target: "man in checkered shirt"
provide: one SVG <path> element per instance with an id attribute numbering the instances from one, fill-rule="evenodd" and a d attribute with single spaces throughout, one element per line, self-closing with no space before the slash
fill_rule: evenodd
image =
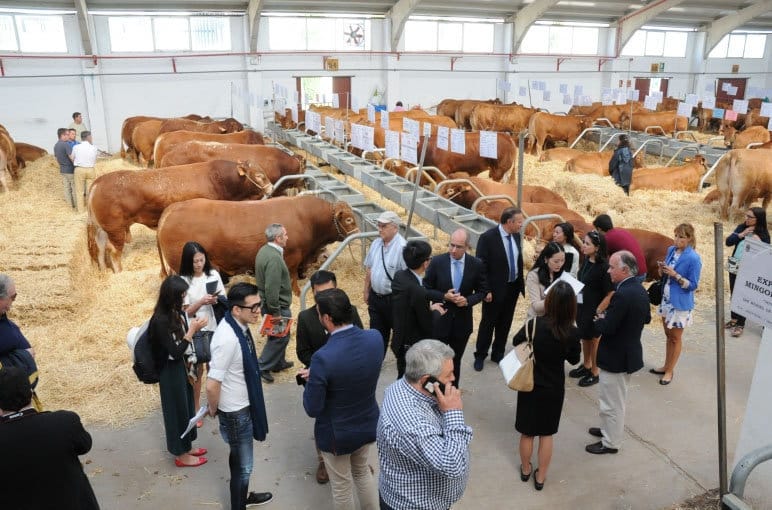
<path id="1" fill-rule="evenodd" d="M 472 438 L 472 429 L 464 423 L 460 390 L 452 385 L 454 378 L 453 366 L 454 350 L 440 341 L 426 339 L 414 344 L 406 354 L 406 369 L 404 377 L 391 384 L 386 390 L 377 430 L 377 440 L 380 470 L 379 486 L 381 510 L 446 510 L 462 496 L 469 476 L 469 444 Z M 444 392 L 436 382 L 429 382 L 430 377 L 444 385 Z"/>

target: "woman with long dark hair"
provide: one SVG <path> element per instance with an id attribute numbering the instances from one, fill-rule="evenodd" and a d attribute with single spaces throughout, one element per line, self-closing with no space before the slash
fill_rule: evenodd
<path id="1" fill-rule="evenodd" d="M 197 438 L 195 428 L 181 439 L 180 437 L 195 413 L 193 402 L 193 389 L 188 377 L 195 377 L 195 370 L 188 366 L 188 357 L 191 351 L 190 346 L 193 334 L 205 326 L 207 322 L 205 318 L 197 318 L 187 321 L 183 309 L 183 302 L 189 285 L 180 276 L 172 275 L 165 279 L 161 285 L 158 299 L 148 327 L 149 338 L 160 377 L 159 383 L 163 418 L 166 434 L 167 450 L 175 456 L 175 464 L 179 467 L 196 467 L 208 462 L 204 456 L 206 449 L 202 448 L 192 449 L 192 441 Z"/>
<path id="2" fill-rule="evenodd" d="M 198 317 L 206 319 L 206 324 L 201 331 L 214 332 L 217 326 L 214 306 L 217 302 L 217 295 L 223 295 L 225 290 L 219 273 L 212 267 L 205 249 L 198 243 L 194 241 L 189 241 L 183 247 L 179 274 L 189 286 L 183 305 L 188 318 Z M 194 408 L 198 409 L 200 405 L 201 382 L 203 374 L 203 364 L 196 364 L 196 380 L 193 386 L 194 402 Z M 202 426 L 202 422 L 198 422 L 198 426 Z"/>
<path id="3" fill-rule="evenodd" d="M 609 173 L 613 178 L 615 183 L 623 189 L 626 195 L 629 195 L 629 189 L 633 172 L 633 155 L 631 149 L 629 137 L 623 134 L 619 138 L 618 145 L 613 154 L 609 162 Z"/>
<path id="4" fill-rule="evenodd" d="M 752 207 L 745 212 L 745 221 L 737 226 L 732 233 L 727 238 L 725 242 L 726 246 L 735 246 L 731 257 L 738 261 L 742 257 L 744 240 L 750 238 L 769 244 L 770 242 L 770 235 L 767 225 L 766 210 L 761 207 Z M 730 330 L 731 336 L 738 337 L 742 335 L 745 323 L 745 317 L 732 311 L 731 314 L 731 319 L 726 323 L 725 327 Z M 736 268 L 729 266 L 730 295 L 733 291 L 736 277 Z"/>
<path id="5" fill-rule="evenodd" d="M 575 292 L 567 282 L 557 282 L 546 297 L 544 316 L 528 320 L 513 339 L 514 346 L 527 341 L 526 329 L 530 329 L 535 320 L 535 330 L 532 338 L 534 358 L 534 389 L 530 392 L 518 392 L 515 429 L 522 434 L 519 441 L 519 452 L 521 461 L 520 472 L 521 480 L 526 483 L 533 473 L 535 489 L 542 490 L 551 461 L 553 446 L 553 436 L 558 430 L 564 400 L 565 386 L 564 363 L 577 364 L 580 354 L 579 333 L 574 324 L 577 309 Z M 531 462 L 534 440 L 538 436 L 538 466 L 534 467 Z"/>
<path id="6" fill-rule="evenodd" d="M 599 368 L 597 364 L 597 351 L 600 338 L 594 327 L 594 319 L 596 315 L 606 309 L 613 293 L 613 285 L 608 272 L 608 261 L 607 248 L 604 234 L 596 231 L 591 231 L 585 235 L 582 249 L 585 259 L 579 271 L 578 278 L 584 285 L 578 300 L 577 324 L 580 335 L 583 354 L 583 364 L 569 372 L 569 377 L 580 378 L 578 384 L 583 387 L 591 386 L 599 382 Z"/>
<path id="7" fill-rule="evenodd" d="M 552 240 L 562 246 L 565 252 L 565 270 L 576 278 L 578 274 L 580 259 L 579 251 L 581 247 L 577 242 L 575 238 L 575 231 L 573 225 L 568 222 L 556 224 L 553 230 Z"/>
<path id="8" fill-rule="evenodd" d="M 554 241 L 547 244 L 537 258 L 536 262 L 527 276 L 525 284 L 526 292 L 530 301 L 530 305 L 526 315 L 529 319 L 544 314 L 545 300 L 545 291 L 555 280 L 561 276 L 565 262 L 565 253 L 560 245 Z"/>

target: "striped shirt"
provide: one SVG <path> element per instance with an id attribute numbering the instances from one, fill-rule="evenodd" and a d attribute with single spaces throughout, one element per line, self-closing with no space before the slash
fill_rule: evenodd
<path id="1" fill-rule="evenodd" d="M 391 384 L 386 390 L 377 430 L 377 440 L 380 470 L 379 488 L 380 494 L 385 503 L 395 510 L 446 510 L 463 495 L 469 476 L 470 457 L 468 447 L 472 437 L 472 429 L 465 425 L 462 410 L 439 411 L 436 399 L 418 391 L 403 378 Z"/>

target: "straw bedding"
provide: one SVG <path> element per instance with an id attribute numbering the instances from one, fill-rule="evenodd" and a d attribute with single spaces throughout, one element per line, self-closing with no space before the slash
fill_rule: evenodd
<path id="1" fill-rule="evenodd" d="M 71 409 L 79 413 L 86 422 L 120 426 L 146 415 L 159 406 L 157 387 L 138 383 L 131 369 L 130 354 L 125 343 L 126 331 L 150 317 L 160 282 L 160 269 L 153 231 L 139 224 L 131 228 L 133 240 L 123 251 L 123 273 L 100 273 L 91 263 L 87 253 L 85 235 L 86 213 L 75 213 L 64 203 L 57 163 L 51 155 L 30 164 L 15 189 L 0 196 L 0 247 L 0 272 L 9 274 L 16 282 L 18 296 L 10 314 L 34 346 L 41 374 L 39 392 L 44 405 L 51 409 Z M 701 205 L 702 194 L 641 191 L 628 198 L 608 178 L 564 173 L 562 163 L 537 163 L 535 158 L 526 155 L 525 183 L 548 186 L 562 194 L 570 206 L 590 220 L 598 213 L 609 213 L 617 225 L 647 229 L 670 235 L 679 222 L 694 223 L 704 270 L 697 301 L 700 312 L 709 312 L 713 303 L 713 270 L 712 223 L 717 217 L 716 205 Z M 366 323 L 367 313 L 362 301 L 363 275 L 360 246 L 357 242 L 330 267 L 337 273 L 340 287 L 347 292 Z M 438 240 L 432 239 L 433 227 L 418 217 L 413 226 L 429 237 L 435 253 L 445 252 L 448 236 L 440 231 Z M 349 178 L 348 183 L 363 192 L 370 200 L 404 215 L 405 211 Z M 99 173 L 123 169 L 139 169 L 117 158 L 97 161 Z M 523 320 L 526 306 L 518 305 L 513 331 Z M 277 375 L 277 383 L 295 379 L 293 370 Z M 299 365 L 294 353 L 294 332 L 286 357 Z M 535 248 L 527 242 L 524 251 L 528 267 Z M 293 298 L 293 312 L 300 309 L 298 297 Z M 252 278 L 244 275 L 231 281 Z M 474 313 L 479 323 L 479 306 Z"/>

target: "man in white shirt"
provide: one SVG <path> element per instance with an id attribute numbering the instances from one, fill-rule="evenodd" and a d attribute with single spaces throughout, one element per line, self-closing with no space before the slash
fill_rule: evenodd
<path id="1" fill-rule="evenodd" d="M 230 447 L 229 463 L 230 477 L 231 510 L 239 510 L 268 503 L 273 497 L 270 492 L 257 493 L 248 491 L 249 480 L 253 466 L 253 439 L 264 440 L 267 433 L 267 420 L 255 347 L 248 325 L 257 323 L 261 316 L 261 300 L 256 286 L 242 281 L 233 286 L 228 293 L 229 310 L 218 326 L 212 338 L 211 345 L 212 354 L 206 387 L 209 415 L 219 417 L 221 435 Z"/>
<path id="2" fill-rule="evenodd" d="M 90 131 L 85 130 L 81 134 L 82 142 L 73 147 L 71 157 L 75 166 L 74 175 L 76 200 L 78 212 L 82 212 L 85 208 L 85 203 L 84 199 L 87 188 L 86 183 L 87 179 L 92 181 L 96 178 L 95 165 L 98 151 L 96 147 L 92 144 L 93 140 Z"/>

